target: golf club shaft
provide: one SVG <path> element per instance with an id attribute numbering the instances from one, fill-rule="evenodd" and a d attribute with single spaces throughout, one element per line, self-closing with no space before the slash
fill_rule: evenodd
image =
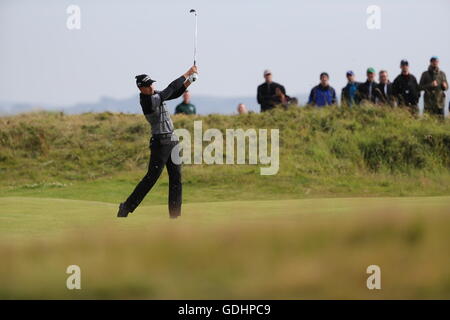
<path id="1" fill-rule="evenodd" d="M 194 41 L 194 66 L 196 66 L 196 61 L 197 49 L 197 45 L 198 27 L 198 23 L 197 12 L 195 12 L 195 24 Z"/>

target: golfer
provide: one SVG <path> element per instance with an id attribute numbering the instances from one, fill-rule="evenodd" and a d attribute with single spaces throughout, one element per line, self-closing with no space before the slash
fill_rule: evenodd
<path id="1" fill-rule="evenodd" d="M 140 91 L 140 104 L 144 114 L 151 127 L 152 136 L 150 140 L 150 146 L 151 154 L 149 164 L 148 171 L 125 202 L 120 204 L 117 217 L 127 217 L 129 213 L 134 211 L 154 185 L 161 174 L 166 165 L 169 177 L 169 201 L 168 199 L 169 213 L 171 218 L 177 218 L 181 213 L 182 194 L 181 171 L 181 165 L 173 162 L 171 156 L 172 149 L 178 144 L 178 139 L 173 133 L 174 127 L 165 103 L 166 100 L 176 99 L 181 96 L 186 89 L 192 82 L 197 73 L 197 67 L 193 66 L 183 75 L 169 84 L 167 88 L 161 91 L 156 91 L 153 84 L 155 81 L 145 74 L 136 76 L 136 84 Z"/>

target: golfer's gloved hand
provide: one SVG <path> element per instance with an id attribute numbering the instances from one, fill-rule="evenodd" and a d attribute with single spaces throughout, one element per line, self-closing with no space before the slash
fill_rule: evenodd
<path id="1" fill-rule="evenodd" d="M 184 75 L 185 79 L 188 79 L 191 83 L 197 79 L 198 78 L 197 71 L 198 73 L 197 68 L 196 66 L 192 66 Z"/>
<path id="2" fill-rule="evenodd" d="M 198 74 L 196 73 L 192 74 L 191 74 L 188 79 L 191 83 L 197 80 L 198 78 Z"/>

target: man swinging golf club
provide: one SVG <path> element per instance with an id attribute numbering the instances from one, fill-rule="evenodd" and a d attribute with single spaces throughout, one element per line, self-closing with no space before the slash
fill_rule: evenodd
<path id="1" fill-rule="evenodd" d="M 181 165 L 172 161 L 171 153 L 173 148 L 178 144 L 178 139 L 173 133 L 174 127 L 169 113 L 166 108 L 165 101 L 175 99 L 181 96 L 189 85 L 196 79 L 197 70 L 197 66 L 192 66 L 187 72 L 177 79 L 170 83 L 168 87 L 161 91 L 156 91 L 153 84 L 155 81 L 145 74 L 136 76 L 136 84 L 140 91 L 140 104 L 144 114 L 151 127 L 152 136 L 150 140 L 150 145 L 151 155 L 147 174 L 144 177 L 138 184 L 126 201 L 120 204 L 117 217 L 127 217 L 129 213 L 134 211 L 154 185 L 161 174 L 166 165 L 169 177 L 169 213 L 171 218 L 177 218 L 181 213 L 182 194 L 181 173 Z"/>
<path id="2" fill-rule="evenodd" d="M 171 156 L 173 150 L 178 144 L 178 139 L 173 133 L 174 127 L 168 111 L 164 102 L 168 100 L 176 99 L 182 95 L 190 84 L 198 79 L 196 63 L 197 45 L 197 11 L 192 8 L 189 12 L 194 14 L 195 19 L 194 40 L 194 64 L 187 72 L 177 79 L 170 83 L 168 87 L 162 91 L 156 91 L 153 85 L 154 81 L 148 75 L 144 74 L 136 76 L 136 84 L 140 91 L 140 103 L 144 114 L 151 127 L 152 136 L 150 140 L 151 157 L 149 163 L 148 172 L 135 188 L 131 195 L 119 206 L 118 217 L 127 217 L 129 213 L 134 211 L 154 185 L 161 174 L 166 165 L 169 177 L 169 213 L 171 218 L 176 218 L 181 215 L 182 192 L 181 173 L 181 165 L 178 161 L 174 162 Z"/>

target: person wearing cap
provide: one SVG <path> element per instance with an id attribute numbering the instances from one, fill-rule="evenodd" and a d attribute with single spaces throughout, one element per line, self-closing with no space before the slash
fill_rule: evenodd
<path id="1" fill-rule="evenodd" d="M 381 70 L 379 73 L 379 82 L 375 89 L 375 93 L 376 101 L 377 104 L 395 106 L 395 101 L 392 90 L 392 84 L 389 80 L 388 73 L 386 70 Z"/>
<path id="2" fill-rule="evenodd" d="M 355 101 L 355 96 L 357 89 L 357 88 L 360 83 L 356 82 L 354 72 L 350 70 L 351 71 L 347 71 L 346 76 L 347 80 L 347 84 L 343 89 L 342 87 L 341 96 L 341 104 L 343 105 L 350 106 L 354 105 Z"/>
<path id="3" fill-rule="evenodd" d="M 409 72 L 409 62 L 403 58 L 400 63 L 401 73 L 394 79 L 392 87 L 393 94 L 395 99 L 398 106 L 407 107 L 412 114 L 418 114 L 418 104 L 420 96 L 420 89 L 417 81 L 415 76 Z"/>
<path id="4" fill-rule="evenodd" d="M 273 82 L 272 78 L 272 74 L 270 70 L 265 70 L 263 74 L 265 79 L 264 83 L 258 86 L 257 91 L 257 101 L 259 105 L 260 103 L 261 108 L 261 112 L 265 112 L 265 111 L 273 109 L 276 105 L 280 103 L 279 100 L 279 94 L 277 97 L 277 87 L 285 96 L 286 91 L 283 85 Z"/>
<path id="5" fill-rule="evenodd" d="M 444 116 L 445 100 L 445 93 L 448 89 L 448 84 L 445 73 L 439 69 L 439 57 L 433 56 L 430 60 L 430 64 L 427 71 L 423 72 L 420 81 L 420 89 L 424 91 L 424 112 L 431 114 Z"/>
<path id="6" fill-rule="evenodd" d="M 175 99 L 181 96 L 186 89 L 195 79 L 197 72 L 197 67 L 193 66 L 183 75 L 170 83 L 168 87 L 161 91 L 156 91 L 154 87 L 154 81 L 148 75 L 144 74 L 136 76 L 136 84 L 140 91 L 140 103 L 143 112 L 151 127 L 152 136 L 150 140 L 150 146 L 151 154 L 147 173 L 135 188 L 127 200 L 119 205 L 118 217 L 127 217 L 129 213 L 134 211 L 154 185 L 163 171 L 164 167 L 167 167 L 169 178 L 169 214 L 171 218 L 176 218 L 181 215 L 182 192 L 181 175 L 181 166 L 177 161 L 173 161 L 171 154 L 173 149 L 178 145 L 178 139 L 173 133 L 174 127 L 165 103 L 165 101 Z"/>
<path id="7" fill-rule="evenodd" d="M 190 93 L 187 89 L 183 94 L 183 101 L 179 104 L 176 106 L 174 114 L 196 115 L 196 107 L 191 102 L 191 95 Z"/>
<path id="8" fill-rule="evenodd" d="M 376 103 L 376 97 L 375 90 L 377 86 L 377 84 L 375 80 L 375 69 L 370 67 L 369 69 L 368 67 L 366 74 L 367 74 L 367 78 L 366 82 L 362 83 L 359 84 L 355 95 L 355 102 L 360 105 L 363 101 L 367 101 L 372 103 Z"/>
<path id="9" fill-rule="evenodd" d="M 335 89 L 329 85 L 329 74 L 323 71 L 320 75 L 320 83 L 311 90 L 308 101 L 308 105 L 322 107 L 330 105 L 335 105 L 337 102 Z"/>

